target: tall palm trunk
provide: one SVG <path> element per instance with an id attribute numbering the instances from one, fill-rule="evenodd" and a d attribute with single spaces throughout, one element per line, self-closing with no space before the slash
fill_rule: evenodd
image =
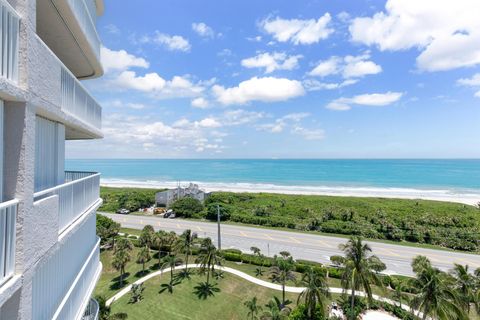
<path id="1" fill-rule="evenodd" d="M 353 312 L 355 305 L 355 286 L 352 287 L 351 298 L 351 307 L 350 314 L 351 320 L 355 320 L 354 314 Z"/>
<path id="2" fill-rule="evenodd" d="M 189 255 L 189 251 L 188 248 L 186 253 L 185 268 L 185 274 L 189 273 L 188 272 L 188 265 Z"/>

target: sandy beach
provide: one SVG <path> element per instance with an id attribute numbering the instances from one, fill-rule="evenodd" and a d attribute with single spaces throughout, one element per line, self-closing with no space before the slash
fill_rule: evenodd
<path id="1" fill-rule="evenodd" d="M 449 190 L 430 190 L 403 188 L 384 188 L 362 187 L 338 187 L 316 186 L 285 186 L 269 184 L 235 183 L 205 183 L 192 181 L 192 183 L 198 184 L 200 188 L 208 192 L 217 192 L 221 191 L 228 192 L 274 193 L 283 194 L 312 195 L 341 196 L 394 198 L 403 199 L 418 199 L 461 203 L 469 205 L 477 205 L 480 201 L 480 193 L 455 193 Z M 142 181 L 105 179 L 101 181 L 101 185 L 107 187 L 140 188 L 175 188 L 178 182 Z M 189 182 L 181 182 L 180 186 L 187 186 Z"/>

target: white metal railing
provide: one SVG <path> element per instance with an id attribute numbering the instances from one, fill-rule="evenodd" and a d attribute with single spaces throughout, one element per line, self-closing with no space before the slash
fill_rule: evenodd
<path id="1" fill-rule="evenodd" d="M 8 201 L 0 204 L 0 287 L 13 276 L 15 268 L 15 253 L 16 231 L 16 219 L 18 200 L 14 200 Z"/>
<path id="2" fill-rule="evenodd" d="M 66 67 L 62 66 L 61 73 L 61 106 L 63 110 L 77 117 L 83 121 L 99 129 L 101 129 L 102 108 L 70 71 Z"/>
<path id="3" fill-rule="evenodd" d="M 18 15 L 6 0 L 0 0 L 0 51 L 1 55 L 0 64 L 0 75 L 5 78 L 17 82 L 18 76 L 18 58 L 19 50 L 18 46 L 19 38 L 19 23 L 20 19 Z"/>
<path id="4" fill-rule="evenodd" d="M 79 310 L 85 301 L 91 294 L 96 284 L 96 279 L 99 275 L 100 261 L 100 240 L 99 238 L 94 249 L 86 261 L 85 264 L 75 280 L 71 289 L 65 296 L 61 304 L 61 309 L 58 309 L 52 320 L 60 319 L 75 319 L 83 314 L 83 310 Z M 87 318 L 91 320 L 95 318 Z"/>
<path id="5" fill-rule="evenodd" d="M 96 29 L 95 22 L 96 13 L 92 9 L 92 5 L 87 2 L 92 0 L 67 0 L 78 21 L 81 28 L 92 47 L 95 54 L 98 60 L 100 60 L 100 46 L 101 42 Z M 91 15 L 92 11 L 94 13 L 95 14 Z"/>
<path id="6" fill-rule="evenodd" d="M 88 277 L 86 272 L 90 267 L 98 270 L 98 263 L 94 263 L 99 260 L 98 241 L 96 234 L 96 214 L 90 214 L 82 225 L 71 233 L 61 242 L 54 248 L 54 252 L 45 257 L 35 271 L 32 282 L 32 315 L 32 319 L 41 320 L 52 320 L 55 314 L 59 314 L 64 308 L 73 308 L 80 316 L 87 303 L 91 293 L 87 292 L 82 295 L 82 301 L 81 305 L 76 305 L 69 302 L 72 298 L 72 293 L 77 294 L 82 293 L 75 289 L 81 279 L 89 279 L 92 283 L 97 278 Z M 75 319 L 70 317 L 66 317 L 62 319 Z"/>
<path id="7" fill-rule="evenodd" d="M 94 299 L 90 299 L 90 300 L 81 319 L 82 320 L 98 320 L 99 312 L 99 306 L 98 302 Z"/>
<path id="8" fill-rule="evenodd" d="M 77 171 L 65 171 L 65 182 L 69 182 L 81 179 L 96 174 L 96 172 Z"/>
<path id="9" fill-rule="evenodd" d="M 75 221 L 89 208 L 99 199 L 100 181 L 100 173 L 90 173 L 90 175 L 86 175 L 82 178 L 64 183 L 64 184 L 48 189 L 40 191 L 34 194 L 34 201 L 38 201 L 56 194 L 59 199 L 59 233 L 63 232 L 65 229 Z"/>

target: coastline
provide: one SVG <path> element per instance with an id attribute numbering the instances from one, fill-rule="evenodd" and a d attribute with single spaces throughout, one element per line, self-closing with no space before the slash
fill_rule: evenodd
<path id="1" fill-rule="evenodd" d="M 198 184 L 200 188 L 208 192 L 265 193 L 270 193 L 296 195 L 315 195 L 332 196 L 355 197 L 389 198 L 394 199 L 414 199 L 453 202 L 470 205 L 477 205 L 480 201 L 480 193 L 464 192 L 454 192 L 450 190 L 430 190 L 407 188 L 390 188 L 368 187 L 339 187 L 317 186 L 286 186 L 270 184 L 238 183 L 210 183 L 192 181 L 192 183 Z M 163 182 L 159 181 L 140 181 L 128 180 L 102 179 L 101 186 L 107 187 L 130 188 L 173 188 L 177 187 L 177 182 L 167 181 Z M 181 187 L 189 184 L 187 183 L 181 183 Z"/>

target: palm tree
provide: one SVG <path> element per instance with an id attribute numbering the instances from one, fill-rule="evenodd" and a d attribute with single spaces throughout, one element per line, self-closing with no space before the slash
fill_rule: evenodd
<path id="1" fill-rule="evenodd" d="M 170 269 L 170 279 L 169 283 L 161 285 L 162 289 L 161 288 L 160 293 L 164 292 L 164 291 L 168 290 L 169 293 L 173 293 L 173 288 L 174 286 L 179 284 L 181 282 L 179 281 L 174 279 L 173 272 L 174 274 L 174 269 L 176 265 L 180 260 L 174 255 L 168 255 L 164 260 L 164 264 L 162 265 L 162 269 L 169 267 Z"/>
<path id="2" fill-rule="evenodd" d="M 452 275 L 455 280 L 455 287 L 463 310 L 470 314 L 470 309 L 471 303 L 475 301 L 475 278 L 469 271 L 469 266 L 467 265 L 463 266 L 455 263 L 452 271 Z"/>
<path id="3" fill-rule="evenodd" d="M 414 259 L 412 266 L 415 271 L 416 276 L 412 281 L 412 285 L 416 288 L 418 292 L 413 298 L 411 302 L 411 307 L 423 313 L 424 320 L 429 316 L 432 318 L 440 320 L 455 319 L 461 320 L 468 319 L 468 315 L 461 309 L 461 302 L 458 297 L 454 287 L 455 283 L 453 279 L 447 274 L 432 266 L 430 262 L 426 257 Z"/>
<path id="4" fill-rule="evenodd" d="M 145 272 L 145 264 L 151 259 L 150 250 L 148 246 L 145 246 L 140 249 L 137 255 L 137 262 L 142 264 L 142 274 L 146 273 Z"/>
<path id="5" fill-rule="evenodd" d="M 133 249 L 133 245 L 131 241 L 128 239 L 124 238 L 120 238 L 117 242 L 116 244 L 116 248 L 115 252 L 120 250 L 120 251 L 124 250 L 125 251 L 130 251 Z"/>
<path id="6" fill-rule="evenodd" d="M 221 258 L 217 249 L 212 242 L 210 238 L 205 238 L 202 242 L 199 256 L 197 260 L 201 266 L 201 270 L 207 272 L 207 279 L 206 283 L 208 284 L 210 279 L 210 272 L 214 273 L 215 265 L 221 265 Z"/>
<path id="7" fill-rule="evenodd" d="M 351 237 L 346 244 L 340 244 L 339 247 L 344 253 L 344 257 L 338 256 L 331 258 L 342 266 L 344 269 L 341 280 L 342 286 L 345 290 L 351 290 L 351 310 L 353 310 L 355 305 L 355 291 L 363 288 L 368 298 L 368 302 L 372 303 L 372 291 L 371 284 L 375 284 L 380 287 L 383 287 L 383 283 L 377 274 L 387 268 L 376 255 L 371 255 L 371 249 L 369 245 L 363 243 L 361 237 Z M 353 318 L 355 314 L 351 313 L 348 318 Z"/>
<path id="8" fill-rule="evenodd" d="M 266 305 L 267 311 L 261 316 L 261 320 L 284 320 L 288 319 L 288 315 L 289 315 L 291 310 L 282 303 L 277 297 L 273 297 Z"/>
<path id="9" fill-rule="evenodd" d="M 281 283 L 282 289 L 282 305 L 285 306 L 287 302 L 285 298 L 285 290 L 286 282 L 290 280 L 293 281 L 295 280 L 295 276 L 293 272 L 294 266 L 294 262 L 292 257 L 288 256 L 281 257 L 283 258 L 277 257 L 274 258 L 274 265 L 270 269 L 270 277 L 273 282 Z"/>
<path id="10" fill-rule="evenodd" d="M 142 230 L 142 231 L 139 237 L 139 241 L 142 246 L 146 246 L 150 249 L 154 242 L 155 234 L 155 232 L 153 226 L 149 225 L 146 225 Z"/>
<path id="11" fill-rule="evenodd" d="M 255 320 L 259 318 L 257 316 L 260 311 L 261 311 L 262 307 L 257 304 L 257 298 L 256 296 L 249 300 L 244 302 L 244 304 L 248 309 L 249 311 L 247 315 L 251 320 Z"/>
<path id="12" fill-rule="evenodd" d="M 98 316 L 99 316 L 98 320 L 123 320 L 128 318 L 128 315 L 125 313 L 121 313 L 111 314 L 111 307 L 106 305 L 106 298 L 103 296 L 98 296 L 98 294 L 95 298 L 99 305 L 99 311 Z"/>
<path id="13" fill-rule="evenodd" d="M 117 250 L 112 261 L 112 267 L 116 269 L 116 270 L 120 272 L 120 287 L 124 286 L 123 285 L 123 276 L 125 272 L 125 269 L 126 265 L 130 260 L 130 255 L 129 251 L 125 250 Z"/>
<path id="14" fill-rule="evenodd" d="M 310 267 L 302 276 L 301 283 L 305 286 L 305 290 L 298 296 L 297 305 L 303 300 L 306 308 L 307 308 L 307 313 L 308 319 L 313 320 L 318 306 L 322 314 L 325 314 L 326 308 L 327 303 L 328 303 L 326 299 L 330 297 L 329 288 L 325 274 L 314 269 Z"/>
<path id="15" fill-rule="evenodd" d="M 167 240 L 166 237 L 167 233 L 164 231 L 161 230 L 154 234 L 153 242 L 156 247 L 158 247 L 158 269 L 162 268 L 161 267 L 162 252 L 162 248 L 164 247 Z"/>
<path id="16" fill-rule="evenodd" d="M 395 287 L 392 293 L 391 292 L 391 297 L 395 300 L 399 302 L 399 307 L 402 308 L 402 305 L 404 301 L 408 302 L 409 300 L 409 295 L 405 293 L 406 288 L 405 284 L 401 281 L 397 281 L 395 284 Z"/>
<path id="17" fill-rule="evenodd" d="M 258 276 L 263 276 L 263 256 L 261 253 L 261 250 L 257 247 L 252 246 L 250 249 L 256 257 L 257 256 L 261 261 L 262 265 L 256 268 L 255 270 L 255 274 L 258 278 Z"/>
<path id="18" fill-rule="evenodd" d="M 185 269 L 183 273 L 183 277 L 189 278 L 188 264 L 189 260 L 189 256 L 191 255 L 194 244 L 195 239 L 198 237 L 196 233 L 192 233 L 192 232 L 189 228 L 182 233 L 177 243 L 177 251 L 181 251 L 181 252 L 185 253 L 186 257 L 185 258 Z"/>

